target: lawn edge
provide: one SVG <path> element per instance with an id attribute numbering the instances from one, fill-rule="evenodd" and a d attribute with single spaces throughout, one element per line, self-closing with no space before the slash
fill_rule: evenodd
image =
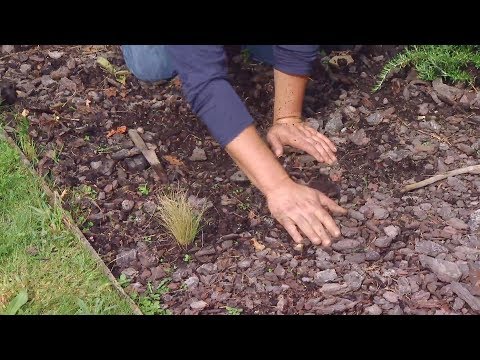
<path id="1" fill-rule="evenodd" d="M 120 285 L 117 280 L 95 250 L 75 223 L 70 213 L 62 206 L 62 202 L 58 200 L 58 194 L 53 192 L 48 186 L 44 179 L 40 177 L 29 160 L 26 157 L 15 142 L 4 129 L 1 129 L 0 134 L 0 139 L 6 140 L 19 155 L 22 162 L 27 167 L 29 172 L 40 181 L 40 184 L 47 197 L 49 204 L 53 207 L 60 207 L 65 217 L 63 222 L 66 226 L 76 237 L 91 254 L 97 264 L 123 298 L 127 301 L 131 309 L 135 315 L 144 315 L 136 304 Z"/>

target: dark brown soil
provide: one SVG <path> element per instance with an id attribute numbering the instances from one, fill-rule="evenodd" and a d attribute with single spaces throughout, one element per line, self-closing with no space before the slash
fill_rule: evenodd
<path id="1" fill-rule="evenodd" d="M 370 93 L 377 74 L 387 59 L 398 50 L 380 46 L 366 47 L 353 54 L 355 62 L 351 67 L 326 71 L 319 58 L 305 100 L 305 117 L 318 124 L 321 132 L 336 110 L 342 113 L 343 130 L 329 135 L 338 146 L 338 164 L 332 168 L 313 162 L 308 156 L 290 152 L 280 160 L 294 179 L 323 191 L 352 211 L 349 216 L 337 218 L 344 237 L 329 250 L 308 246 L 300 253 L 295 251 L 287 233 L 271 218 L 262 195 L 247 182 L 236 182 L 229 179 L 238 169 L 184 102 L 178 80 L 153 84 L 142 83 L 130 75 L 124 87 L 95 63 L 97 56 L 105 56 L 114 66 L 123 67 L 124 63 L 118 46 L 42 46 L 21 49 L 0 62 L 0 76 L 13 80 L 20 91 L 17 110 L 29 109 L 30 133 L 39 151 L 38 172 L 51 180 L 58 194 L 64 193 L 65 206 L 76 216 L 86 236 L 116 276 L 123 272 L 133 281 L 128 290 L 143 292 L 150 281 L 154 286 L 167 277 L 170 290 L 161 300 L 174 314 L 222 314 L 227 307 L 243 309 L 243 314 L 320 314 L 343 313 L 353 314 L 474 313 L 474 307 L 450 288 L 450 282 L 419 260 L 425 254 L 439 261 L 448 261 L 463 273 L 458 280 L 475 296 L 471 273 L 479 267 L 480 242 L 474 212 L 478 209 L 480 185 L 478 176 L 466 175 L 443 181 L 409 194 L 400 194 L 399 189 L 408 182 L 419 181 L 437 172 L 477 163 L 479 154 L 478 109 L 436 103 L 422 85 L 409 85 L 408 101 L 404 93 L 407 74 L 398 74 L 377 93 Z M 145 142 L 153 145 L 167 170 L 169 181 L 188 188 L 190 194 L 213 203 L 205 215 L 204 227 L 195 244 L 186 250 L 179 248 L 165 232 L 154 213 L 160 184 L 157 176 L 140 155 L 121 159 L 118 150 L 134 148 L 126 133 L 107 137 L 109 131 L 120 126 L 142 130 Z M 264 136 L 271 122 L 273 101 L 273 73 L 271 68 L 260 64 L 243 62 L 237 48 L 229 47 L 231 82 L 257 122 L 259 130 Z M 359 146 L 349 139 L 357 129 L 363 129 L 369 143 Z M 195 147 L 203 149 L 208 160 L 195 162 L 189 159 Z M 390 225 L 396 226 L 398 235 L 386 245 L 382 244 Z M 375 125 L 366 120 L 374 113 L 383 114 L 383 120 Z M 251 244 L 254 237 L 267 248 L 259 252 Z M 125 211 L 124 200 L 134 201 L 133 209 Z M 65 53 L 56 60 L 49 55 L 53 50 Z M 138 187 L 147 184 L 148 195 L 141 194 Z M 431 250 L 432 242 L 440 244 L 443 250 Z M 425 115 L 420 115 L 420 108 L 429 108 Z M 11 116 L 9 126 L 16 126 Z"/>

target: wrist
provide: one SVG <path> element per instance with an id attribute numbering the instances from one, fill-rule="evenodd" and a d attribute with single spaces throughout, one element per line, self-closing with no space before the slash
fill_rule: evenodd
<path id="1" fill-rule="evenodd" d="M 276 181 L 272 182 L 272 186 L 264 187 L 262 191 L 267 200 L 273 196 L 279 191 L 283 191 L 286 187 L 290 187 L 292 185 L 296 183 L 286 174 L 287 175 L 283 176 Z"/>
<path id="2" fill-rule="evenodd" d="M 295 116 L 291 115 L 293 116 L 286 116 L 278 117 L 275 119 L 274 120 L 273 125 L 281 124 L 285 124 L 287 125 L 292 124 L 296 124 L 304 122 L 301 116 Z"/>

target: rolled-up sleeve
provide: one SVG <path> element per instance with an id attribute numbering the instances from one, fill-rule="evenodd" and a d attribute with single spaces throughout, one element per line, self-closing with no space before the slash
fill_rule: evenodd
<path id="1" fill-rule="evenodd" d="M 226 57 L 223 46 L 211 45 L 168 45 L 167 51 L 181 80 L 183 92 L 193 111 L 207 127 L 214 138 L 224 147 L 254 121 L 246 107 L 227 79 L 227 68 Z"/>
<path id="2" fill-rule="evenodd" d="M 273 50 L 275 63 L 274 67 L 278 70 L 291 75 L 310 75 L 312 71 L 312 66 L 314 61 L 318 55 L 319 45 L 275 45 Z"/>

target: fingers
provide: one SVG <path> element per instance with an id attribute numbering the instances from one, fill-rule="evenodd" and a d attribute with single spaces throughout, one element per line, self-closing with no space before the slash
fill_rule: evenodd
<path id="1" fill-rule="evenodd" d="M 328 212 L 321 208 L 320 208 L 315 211 L 315 216 L 320 220 L 322 224 L 331 236 L 335 238 L 339 237 L 341 233 L 335 222 Z M 330 238 L 328 238 L 326 242 L 330 242 Z"/>
<path id="2" fill-rule="evenodd" d="M 306 128 L 309 133 L 315 138 L 317 138 L 327 144 L 328 147 L 334 152 L 338 151 L 337 150 L 337 149 L 331 140 L 327 137 L 321 133 L 307 126 Z"/>
<path id="3" fill-rule="evenodd" d="M 314 229 L 319 236 L 320 236 L 322 243 L 323 246 L 327 247 L 331 245 L 331 239 L 325 230 L 322 224 L 315 226 Z"/>
<path id="4" fill-rule="evenodd" d="M 333 164 L 337 160 L 334 153 L 336 149 L 330 141 L 325 137 L 321 137 L 319 133 L 316 132 L 312 129 L 308 127 L 300 128 L 298 129 L 302 134 L 304 139 L 315 147 L 318 152 L 320 153 L 325 160 L 326 163 Z M 312 153 L 311 155 L 315 157 Z"/>
<path id="5" fill-rule="evenodd" d="M 317 192 L 319 201 L 320 201 L 321 205 L 325 207 L 331 212 L 334 214 L 339 215 L 344 215 L 348 213 L 348 210 L 342 207 L 335 203 L 335 202 L 325 195 L 319 192 Z"/>
<path id="6" fill-rule="evenodd" d="M 298 232 L 297 227 L 296 227 L 294 222 L 288 218 L 283 218 L 285 219 L 279 219 L 279 221 L 292 238 L 295 242 L 300 244 L 303 240 L 303 236 Z"/>
<path id="7" fill-rule="evenodd" d="M 306 137 L 305 140 L 307 142 L 314 146 L 317 151 L 321 154 L 326 163 L 331 164 L 332 164 L 337 160 L 334 154 L 323 141 L 319 141 L 315 139 L 310 137 Z"/>
<path id="8" fill-rule="evenodd" d="M 307 140 L 307 138 L 302 138 L 302 141 L 299 141 L 296 145 L 297 148 L 306 152 L 310 155 L 314 157 L 317 161 L 321 162 L 330 163 L 331 161 L 330 159 L 323 149 L 323 148 L 320 149 L 315 146 L 311 141 Z"/>
<path id="9" fill-rule="evenodd" d="M 298 227 L 312 243 L 316 245 L 320 245 L 322 242 L 322 238 L 317 234 L 312 225 L 312 222 L 315 222 L 311 216 L 309 220 L 308 220 L 304 217 L 299 214 L 294 218 L 293 219 Z"/>
<path id="10" fill-rule="evenodd" d="M 278 157 L 282 156 L 283 152 L 283 146 L 277 136 L 269 134 L 267 137 L 267 140 L 271 146 L 272 150 L 277 157 Z"/>

